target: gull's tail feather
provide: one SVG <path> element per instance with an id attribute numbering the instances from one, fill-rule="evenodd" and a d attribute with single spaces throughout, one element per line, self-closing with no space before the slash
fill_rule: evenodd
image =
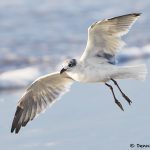
<path id="1" fill-rule="evenodd" d="M 144 81 L 146 77 L 147 73 L 147 68 L 145 64 L 141 64 L 141 65 L 134 66 L 130 66 L 120 67 L 118 70 L 118 76 L 117 73 L 114 77 L 114 78 L 119 79 L 133 79 L 140 80 Z"/>

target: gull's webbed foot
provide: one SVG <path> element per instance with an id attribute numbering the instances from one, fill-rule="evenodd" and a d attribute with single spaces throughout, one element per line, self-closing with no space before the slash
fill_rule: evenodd
<path id="1" fill-rule="evenodd" d="M 132 102 L 123 92 L 122 95 L 129 104 L 130 106 Z"/>
<path id="2" fill-rule="evenodd" d="M 124 110 L 122 104 L 116 99 L 115 98 L 115 102 L 119 107 L 123 112 Z"/>
<path id="3" fill-rule="evenodd" d="M 111 79 L 117 87 L 121 93 L 123 97 L 129 104 L 130 106 L 132 102 L 129 97 L 128 99 L 128 96 L 126 96 L 119 86 L 117 82 L 118 81 L 116 81 L 113 79 Z"/>
<path id="4" fill-rule="evenodd" d="M 109 87 L 113 95 L 113 97 L 115 101 L 115 102 L 119 107 L 123 112 L 124 110 L 122 104 L 118 101 L 114 93 L 113 88 L 112 86 L 107 83 L 104 84 Z"/>

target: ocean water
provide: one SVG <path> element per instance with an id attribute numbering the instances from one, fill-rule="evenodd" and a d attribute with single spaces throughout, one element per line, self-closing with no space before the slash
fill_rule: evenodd
<path id="1" fill-rule="evenodd" d="M 124 37 L 124 38 L 127 43 L 127 47 L 136 47 L 140 48 L 144 46 L 149 44 L 150 40 L 149 31 L 149 7 L 150 3 L 149 0 L 140 1 L 128 0 L 125 2 L 118 0 L 101 1 L 97 0 L 80 0 L 82 1 L 67 0 L 61 1 L 55 0 L 6 0 L 0 2 L 0 21 L 1 19 L 0 28 L 0 53 L 1 51 L 0 60 L 1 58 L 0 67 L 0 72 L 31 66 L 40 68 L 44 68 L 45 72 L 54 70 L 57 65 L 67 58 L 74 57 L 79 57 L 82 53 L 85 47 L 87 38 L 87 28 L 94 22 L 106 18 L 114 17 L 115 16 L 135 12 L 139 12 L 143 13 L 142 16 L 136 23 L 128 35 Z M 120 5 L 124 5 L 121 8 Z"/>
<path id="2" fill-rule="evenodd" d="M 150 0 L 139 1 L 127 0 L 125 2 L 118 0 L 103 1 L 95 0 L 83 0 L 79 1 L 69 0 L 60 1 L 44 0 L 6 0 L 0 2 L 0 82 L 0 149 L 10 150 L 43 149 L 64 150 L 68 149 L 75 150 L 101 150 L 118 150 L 137 149 L 135 144 L 149 144 L 150 135 L 149 130 L 150 117 L 149 116 L 150 112 L 149 89 L 150 78 L 149 73 L 145 82 L 127 80 L 118 82 L 124 91 L 133 101 L 132 105 L 128 106 L 127 102 L 123 99 L 117 89 L 115 89 L 118 98 L 123 104 L 125 111 L 123 112 L 115 105 L 113 98 L 108 88 L 101 84 L 81 84 L 77 83 L 72 86 L 71 91 L 62 97 L 56 104 L 30 123 L 17 134 L 10 133 L 11 124 L 18 101 L 24 91 L 26 86 L 30 83 L 37 77 L 44 74 L 58 70 L 61 66 L 61 62 L 66 58 L 79 57 L 82 53 L 85 47 L 87 36 L 87 28 L 94 22 L 100 19 L 133 12 L 142 12 L 143 14 L 133 27 L 129 34 L 124 38 L 127 44 L 124 55 L 120 58 L 126 58 L 127 56 L 140 54 L 148 56 L 150 47 L 149 24 L 150 26 L 149 15 Z M 149 60 L 145 60 L 149 71 L 150 65 Z M 130 144 L 134 144 L 135 148 L 130 148 Z"/>

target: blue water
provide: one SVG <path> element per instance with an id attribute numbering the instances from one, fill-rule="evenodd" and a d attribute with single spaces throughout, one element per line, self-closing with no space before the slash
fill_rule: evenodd
<path id="1" fill-rule="evenodd" d="M 10 69 L 20 68 L 28 66 L 35 65 L 41 66 L 42 65 L 46 65 L 48 69 L 49 64 L 53 64 L 50 66 L 54 66 L 66 58 L 71 57 L 79 57 L 82 53 L 85 47 L 87 38 L 87 28 L 94 22 L 102 19 L 116 16 L 133 12 L 142 12 L 143 14 L 139 20 L 134 26 L 128 35 L 125 39 L 129 46 L 142 46 L 147 44 L 150 42 L 149 29 L 149 8 L 150 4 L 149 0 L 145 0 L 143 1 L 139 0 L 135 1 L 127 0 L 124 2 L 117 0 L 102 1 L 96 0 L 84 0 L 80 1 L 76 0 L 67 0 L 61 1 L 55 0 L 10 0 L 12 1 L 7 0 L 3 1 L 0 1 L 0 53 L 1 51 L 0 59 L 2 60 L 0 63 L 0 72 Z"/>
<path id="2" fill-rule="evenodd" d="M 48 109 L 44 115 L 42 114 L 22 129 L 18 135 L 12 134 L 10 132 L 11 125 L 17 103 L 25 89 L 15 90 L 0 90 L 0 149 L 9 150 L 31 150 L 35 149 L 39 150 L 43 149 L 64 150 L 92 150 L 90 149 L 99 150 L 125 150 L 130 149 L 130 144 L 149 144 L 150 135 L 149 131 L 150 115 L 149 87 L 150 79 L 149 73 L 145 82 L 133 81 L 120 81 L 120 85 L 125 92 L 132 99 L 133 103 L 130 107 L 115 88 L 118 98 L 124 106 L 125 112 L 122 112 L 115 104 L 109 89 L 102 84 L 81 84 L 77 83 L 73 85 L 71 91 L 67 94 L 50 109 Z M 84 0 L 80 1 L 66 0 L 62 1 L 42 0 L 6 0 L 0 2 L 0 60 L 0 72 L 31 66 L 44 67 L 44 71 L 55 70 L 57 65 L 64 59 L 68 57 L 79 57 L 83 51 L 86 43 L 87 35 L 87 29 L 90 24 L 99 19 L 105 18 L 132 12 L 143 12 L 141 19 L 134 25 L 134 27 L 125 39 L 129 47 L 134 46 L 141 47 L 150 43 L 149 28 L 150 23 L 149 18 L 149 14 L 150 0 L 140 1 L 128 0 L 124 1 L 116 0 L 105 1 L 93 0 Z M 148 60 L 147 65 L 150 70 L 150 65 Z"/>

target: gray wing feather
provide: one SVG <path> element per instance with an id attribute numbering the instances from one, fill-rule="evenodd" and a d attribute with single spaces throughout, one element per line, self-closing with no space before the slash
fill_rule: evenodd
<path id="1" fill-rule="evenodd" d="M 106 19 L 95 23 L 89 27 L 88 32 L 88 39 L 86 48 L 82 56 L 81 55 L 81 60 L 85 60 L 89 58 L 99 56 L 103 57 L 102 61 L 106 62 L 105 61 L 109 58 L 104 57 L 111 54 L 112 58 L 121 48 L 125 44 L 124 41 L 121 40 L 121 36 L 125 35 L 129 30 L 133 24 L 137 19 L 140 15 L 139 13 L 132 13 L 134 14 L 130 14 L 116 17 L 110 19 Z"/>
<path id="2" fill-rule="evenodd" d="M 62 76 L 58 73 L 54 73 L 42 77 L 38 79 L 34 82 L 31 85 L 26 91 L 18 103 L 18 104 L 15 115 L 13 121 L 11 131 L 12 132 L 18 133 L 21 127 L 26 125 L 29 121 L 33 120 L 36 116 L 42 112 L 49 106 L 54 102 L 63 94 L 68 91 L 70 86 L 73 82 L 74 81 L 66 76 Z"/>

